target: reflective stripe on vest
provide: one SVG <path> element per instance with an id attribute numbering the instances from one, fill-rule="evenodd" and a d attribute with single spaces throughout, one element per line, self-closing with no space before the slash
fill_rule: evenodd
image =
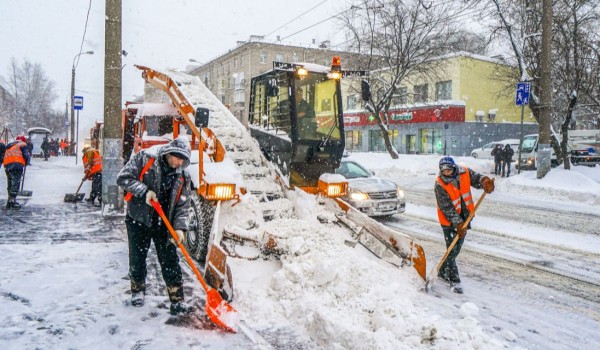
<path id="1" fill-rule="evenodd" d="M 149 169 L 151 167 L 155 160 L 155 158 L 150 158 L 142 170 L 139 176 L 139 181 L 143 181 L 142 180 L 145 174 Z M 133 195 L 129 192 L 127 192 L 124 197 L 124 200 L 128 202 L 130 201 Z"/>
<path id="2" fill-rule="evenodd" d="M 27 144 L 21 141 L 19 141 L 5 151 L 5 157 L 4 155 L 3 165 L 5 166 L 8 164 L 15 163 L 19 163 L 25 166 L 26 162 L 23 156 L 21 149 L 21 147 L 25 146 L 26 148 Z"/>
<path id="3" fill-rule="evenodd" d="M 437 180 L 438 182 L 449 195 L 455 210 L 459 215 L 461 212 L 461 198 L 464 201 L 468 211 L 472 212 L 474 208 L 473 198 L 470 190 L 471 186 L 470 181 L 470 174 L 467 168 L 462 168 L 466 171 L 459 176 L 460 190 L 450 183 L 445 184 L 438 175 Z M 437 210 L 438 218 L 441 225 L 446 226 L 452 226 L 441 210 L 438 205 Z"/>
<path id="4" fill-rule="evenodd" d="M 87 158 L 87 151 L 83 156 L 83 162 L 85 167 L 84 169 L 85 173 L 88 177 L 92 175 L 101 171 L 102 171 L 102 158 L 98 150 L 93 150 L 93 154 L 94 154 L 92 161 L 92 165 L 91 166 Z"/>

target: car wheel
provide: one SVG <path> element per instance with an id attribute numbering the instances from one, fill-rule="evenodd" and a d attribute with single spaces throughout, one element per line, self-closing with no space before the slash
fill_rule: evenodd
<path id="1" fill-rule="evenodd" d="M 472 153 L 472 157 L 477 159 L 478 157 L 477 153 Z"/>

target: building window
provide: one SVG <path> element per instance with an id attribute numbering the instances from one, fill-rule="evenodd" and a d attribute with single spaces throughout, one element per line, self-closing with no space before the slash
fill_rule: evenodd
<path id="1" fill-rule="evenodd" d="M 294 52 L 292 55 L 292 63 L 298 62 L 298 58 L 297 53 Z"/>
<path id="2" fill-rule="evenodd" d="M 386 151 L 385 144 L 383 137 L 382 130 L 369 130 L 369 144 L 370 148 L 369 151 L 381 152 Z M 398 140 L 399 132 L 398 130 L 388 130 L 388 135 L 392 144 L 392 145 L 396 145 Z"/>
<path id="3" fill-rule="evenodd" d="M 350 110 L 357 108 L 356 107 L 356 95 L 348 95 L 347 98 L 347 109 Z"/>
<path id="4" fill-rule="evenodd" d="M 428 98 L 428 84 L 425 84 L 421 85 L 415 85 L 414 88 L 414 102 L 416 103 L 420 102 L 422 103 L 427 102 Z"/>
<path id="5" fill-rule="evenodd" d="M 266 51 L 260 51 L 259 56 L 259 61 L 261 64 L 265 64 L 267 59 L 267 55 Z"/>
<path id="6" fill-rule="evenodd" d="M 225 95 L 221 95 L 221 100 L 222 104 L 226 105 L 225 104 L 226 100 Z"/>
<path id="7" fill-rule="evenodd" d="M 358 130 L 354 130 L 352 131 L 347 131 L 346 133 L 346 137 L 345 146 L 347 150 L 352 150 L 361 151 L 362 149 L 362 131 Z"/>
<path id="8" fill-rule="evenodd" d="M 283 62 L 283 54 L 279 53 L 278 52 L 275 56 L 275 61 L 278 62 Z"/>
<path id="9" fill-rule="evenodd" d="M 407 87 L 403 86 L 403 87 L 398 88 L 397 93 L 393 95 L 392 101 L 392 105 L 403 105 L 408 103 L 408 91 Z"/>
<path id="10" fill-rule="evenodd" d="M 452 81 L 450 80 L 448 81 L 444 81 L 436 82 L 436 99 L 437 101 L 444 100 L 451 100 L 452 98 Z"/>
<path id="11" fill-rule="evenodd" d="M 240 65 L 243 66 L 244 66 L 244 56 L 241 56 L 240 59 Z"/>
<path id="12" fill-rule="evenodd" d="M 234 68 L 237 68 L 238 64 L 238 59 L 236 58 L 235 57 L 233 62 L 234 62 L 233 66 L 234 64 Z"/>

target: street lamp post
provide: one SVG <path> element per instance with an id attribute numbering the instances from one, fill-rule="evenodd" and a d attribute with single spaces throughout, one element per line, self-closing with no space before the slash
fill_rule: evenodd
<path id="1" fill-rule="evenodd" d="M 70 133 L 71 137 L 70 138 L 71 144 L 73 143 L 74 139 L 75 124 L 74 115 L 74 105 L 73 107 L 75 88 L 75 69 L 76 71 L 75 61 L 80 55 L 87 54 L 93 55 L 95 51 L 89 51 L 85 52 L 79 53 L 74 57 L 72 66 L 71 93 L 71 98 L 70 121 Z"/>

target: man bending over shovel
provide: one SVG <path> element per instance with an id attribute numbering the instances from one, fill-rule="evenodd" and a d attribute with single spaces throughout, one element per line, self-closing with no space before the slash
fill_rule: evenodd
<path id="1" fill-rule="evenodd" d="M 102 203 L 102 158 L 99 151 L 87 145 L 82 150 L 83 154 L 82 159 L 84 167 L 84 172 L 85 174 L 82 180 L 92 180 L 92 186 L 90 194 L 86 201 L 93 205 L 96 198 L 97 198 L 100 206 Z"/>
<path id="2" fill-rule="evenodd" d="M 184 303 L 182 275 L 175 244 L 170 241 L 171 236 L 167 228 L 151 205 L 152 200 L 159 202 L 180 239 L 184 240 L 184 233 L 187 229 L 191 177 L 185 168 L 189 165 L 191 152 L 188 138 L 180 137 L 165 145 L 140 151 L 126 164 L 117 177 L 117 184 L 131 194 L 126 196 L 128 202 L 125 222 L 128 231 L 129 251 L 129 274 L 131 282 L 132 305 L 138 307 L 143 306 L 146 287 L 145 282 L 147 272 L 146 260 L 151 241 L 153 241 L 171 303 L 170 313 L 174 315 L 192 312 L 192 308 Z"/>
<path id="3" fill-rule="evenodd" d="M 16 137 L 15 141 L 6 145 L 6 148 L 3 161 L 7 178 L 7 189 L 8 197 L 6 207 L 8 209 L 20 209 L 21 205 L 15 201 L 20 187 L 24 170 L 26 166 L 30 164 L 30 152 L 24 136 L 21 135 Z"/>
<path id="4" fill-rule="evenodd" d="M 453 291 L 460 294 L 464 292 L 460 284 L 460 279 L 456 259 L 459 254 L 467 232 L 470 227 L 470 222 L 465 227 L 464 223 L 474 209 L 474 201 L 470 190 L 471 186 L 479 189 L 483 188 L 486 193 L 492 193 L 494 189 L 494 183 L 490 178 L 465 167 L 460 166 L 455 163 L 452 157 L 446 156 L 439 161 L 439 168 L 440 172 L 436 180 L 434 188 L 437 204 L 438 219 L 442 227 L 447 249 L 458 233 L 459 238 L 456 244 L 441 266 L 437 276 L 451 285 Z"/>

